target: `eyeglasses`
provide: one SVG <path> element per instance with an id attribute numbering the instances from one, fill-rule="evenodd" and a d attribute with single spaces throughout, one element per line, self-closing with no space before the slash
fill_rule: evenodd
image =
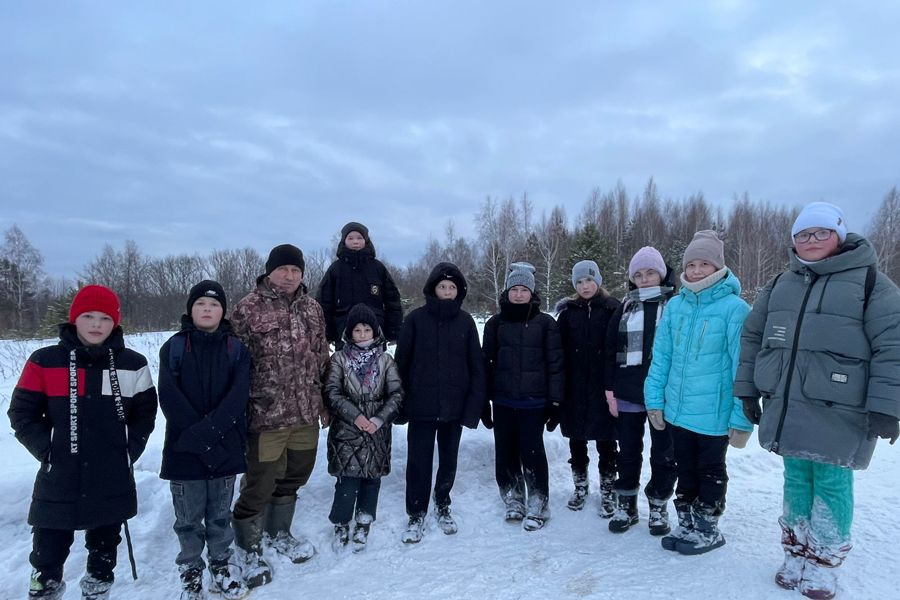
<path id="1" fill-rule="evenodd" d="M 798 243 L 808 243 L 813 238 L 818 241 L 827 241 L 835 231 L 828 229 L 821 229 L 813 232 L 801 232 L 793 236 L 793 239 Z"/>

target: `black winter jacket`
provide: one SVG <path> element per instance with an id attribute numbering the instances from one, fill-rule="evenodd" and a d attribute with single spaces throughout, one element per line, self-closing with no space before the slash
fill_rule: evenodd
<path id="1" fill-rule="evenodd" d="M 366 304 L 376 313 L 384 335 L 389 342 L 397 340 L 403 317 L 400 293 L 390 274 L 382 262 L 376 259 L 374 249 L 367 239 L 367 245 L 359 250 L 350 250 L 341 241 L 337 251 L 337 260 L 332 263 L 326 272 L 320 284 L 316 298 L 323 308 L 326 324 L 326 339 L 330 342 L 341 342 L 347 315 L 352 307 L 358 303 Z"/>
<path id="2" fill-rule="evenodd" d="M 603 297 L 599 294 L 588 300 L 578 297 L 565 300 L 557 305 L 558 315 L 557 319 L 565 357 L 565 402 L 560 425 L 563 436 L 580 440 L 616 440 L 616 423 L 609 410 L 605 397 L 604 377 L 606 356 L 605 351 L 607 328 L 611 317 L 619 306 L 619 301 L 609 296 Z"/>
<path id="3" fill-rule="evenodd" d="M 145 356 L 124 347 L 122 328 L 116 327 L 103 345 L 87 347 L 78 339 L 74 325 L 61 325 L 59 344 L 36 350 L 27 361 L 11 399 L 8 414 L 17 439 L 42 463 L 35 482 L 28 522 L 31 526 L 56 529 L 80 530 L 118 523 L 134 516 L 137 510 L 137 496 L 131 466 L 140 456 L 154 427 L 157 404 L 157 397 Z M 75 354 L 77 389 L 75 398 L 70 398 L 70 354 L 73 350 Z M 110 350 L 121 398 L 113 396 L 110 372 Z"/>
<path id="4" fill-rule="evenodd" d="M 619 332 L 620 323 L 623 315 L 624 303 L 620 304 L 610 319 L 606 332 L 605 371 L 604 384 L 606 390 L 612 390 L 615 397 L 634 403 L 644 404 L 644 385 L 650 366 L 657 322 L 657 312 L 660 306 L 660 302 L 644 302 L 644 323 L 642 344 L 643 350 L 641 365 L 623 366 L 617 363 L 616 355 L 624 349 L 626 340 Z M 675 275 L 672 268 L 666 265 L 668 270 L 665 280 L 660 285 L 674 288 Z M 633 291 L 637 287 L 629 281 L 629 289 Z"/>
<path id="5" fill-rule="evenodd" d="M 230 323 L 224 318 L 217 331 L 209 333 L 197 329 L 188 315 L 183 315 L 182 329 L 160 348 L 159 397 L 160 407 L 167 419 L 160 477 L 169 480 L 195 480 L 210 479 L 243 473 L 246 469 L 245 453 L 250 374 L 250 356 L 248 350 L 232 332 Z M 182 338 L 184 350 L 177 372 L 172 371 L 170 352 L 174 338 Z"/>
<path id="6" fill-rule="evenodd" d="M 537 293 L 533 293 L 531 303 L 516 305 L 509 301 L 507 292 L 503 292 L 500 301 L 500 312 L 489 319 L 484 328 L 483 349 L 486 367 L 488 399 L 509 406 L 534 407 L 550 404 L 562 404 L 564 399 L 564 379 L 563 354 L 557 323 L 551 316 L 540 311 L 540 300 Z"/>
<path id="7" fill-rule="evenodd" d="M 460 421 L 467 427 L 476 428 L 484 403 L 485 393 L 484 364 L 476 325 L 470 314 L 460 309 L 468 291 L 466 281 L 459 269 L 450 263 L 440 263 L 432 271 L 423 289 L 426 304 L 410 313 L 404 321 L 394 356 L 399 369 L 405 392 L 403 418 L 407 420 L 436 421 Z M 439 300 L 435 295 L 435 286 L 447 274 L 451 275 L 459 293 L 454 300 Z"/>

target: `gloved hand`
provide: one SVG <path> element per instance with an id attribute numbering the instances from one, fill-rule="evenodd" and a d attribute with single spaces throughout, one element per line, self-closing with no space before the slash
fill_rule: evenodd
<path id="1" fill-rule="evenodd" d="M 729 428 L 728 432 L 729 444 L 734 447 L 740 449 L 745 448 L 747 444 L 752 432 L 731 428 Z"/>
<path id="2" fill-rule="evenodd" d="M 560 405 L 556 403 L 552 403 L 545 406 L 546 428 L 548 432 L 553 432 L 560 423 L 561 411 Z"/>
<path id="3" fill-rule="evenodd" d="M 607 390 L 605 392 L 606 401 L 609 408 L 610 413 L 614 418 L 619 416 L 617 404 L 617 400 L 614 395 L 613 391 Z"/>
<path id="4" fill-rule="evenodd" d="M 896 417 L 876 412 L 870 412 L 868 415 L 868 432 L 867 439 L 870 440 L 877 438 L 889 439 L 892 446 L 900 436 L 900 422 Z"/>
<path id="5" fill-rule="evenodd" d="M 762 415 L 762 410 L 759 398 L 742 397 L 741 400 L 743 405 L 742 409 L 745 416 L 752 424 L 757 425 L 760 423 L 760 419 Z"/>
<path id="6" fill-rule="evenodd" d="M 485 428 L 489 430 L 493 428 L 492 411 L 490 401 L 485 401 L 480 419 Z"/>
<path id="7" fill-rule="evenodd" d="M 648 416 L 651 426 L 655 429 L 660 431 L 665 429 L 666 425 L 663 415 L 663 411 L 661 410 L 652 409 L 647 411 Z"/>

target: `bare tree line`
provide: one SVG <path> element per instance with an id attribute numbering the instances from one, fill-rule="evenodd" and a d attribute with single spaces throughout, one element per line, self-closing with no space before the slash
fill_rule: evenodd
<path id="1" fill-rule="evenodd" d="M 466 275 L 470 286 L 466 306 L 471 312 L 487 314 L 495 310 L 510 263 L 527 260 L 535 265 L 537 289 L 545 310 L 551 310 L 557 300 L 572 293 L 569 270 L 580 259 L 596 260 L 603 274 L 605 288 L 620 298 L 627 288 L 627 264 L 634 252 L 646 244 L 658 248 L 671 266 L 680 270 L 680 257 L 695 231 L 714 228 L 725 241 L 726 261 L 742 282 L 744 298 L 752 302 L 761 287 L 787 264 L 790 228 L 798 209 L 752 200 L 747 193 L 734 198 L 728 210 L 709 204 L 700 192 L 681 199 L 662 198 L 652 177 L 640 193 L 631 197 L 621 182 L 606 192 L 595 188 L 585 201 L 580 213 L 570 220 L 561 205 L 535 216 L 534 204 L 525 193 L 519 198 L 484 198 L 475 216 L 475 236 L 470 239 L 457 235 L 455 225 L 448 221 L 441 240 L 431 239 L 419 258 L 403 267 L 386 263 L 399 286 L 406 309 L 423 304 L 422 287 L 432 267 L 440 261 L 454 262 Z M 132 330 L 160 330 L 176 328 L 189 288 L 203 278 L 217 279 L 223 286 L 232 304 L 254 287 L 257 276 L 263 272 L 265 258 L 252 248 L 214 250 L 208 254 L 184 254 L 155 257 L 144 255 L 132 240 L 119 250 L 108 245 L 71 280 L 48 278 L 43 271 L 43 256 L 15 224 L 6 231 L 0 251 L 0 337 L 54 335 L 56 324 L 65 321 L 72 296 L 82 283 L 100 283 L 115 289 L 122 302 L 124 324 Z M 879 267 L 896 282 L 900 282 L 900 194 L 895 186 L 885 196 L 869 228 L 851 228 L 866 234 L 879 255 Z M 305 250 L 307 286 L 313 291 L 333 258 L 333 249 Z"/>

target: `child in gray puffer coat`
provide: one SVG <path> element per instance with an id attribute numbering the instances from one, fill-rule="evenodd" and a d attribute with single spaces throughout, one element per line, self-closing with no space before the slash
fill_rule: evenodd
<path id="1" fill-rule="evenodd" d="M 326 404 L 333 416 L 327 440 L 328 472 L 337 478 L 334 499 L 329 519 L 335 526 L 334 549 L 338 551 L 347 545 L 350 539 L 350 522 L 355 512 L 355 526 L 352 534 L 354 553 L 365 549 L 370 526 L 375 519 L 381 477 L 390 473 L 391 455 L 391 424 L 400 414 L 403 395 L 399 373 L 393 358 L 384 351 L 384 339 L 375 313 L 367 305 L 357 304 L 349 312 L 343 337 L 344 347 L 332 355 L 329 375 L 325 386 Z"/>

